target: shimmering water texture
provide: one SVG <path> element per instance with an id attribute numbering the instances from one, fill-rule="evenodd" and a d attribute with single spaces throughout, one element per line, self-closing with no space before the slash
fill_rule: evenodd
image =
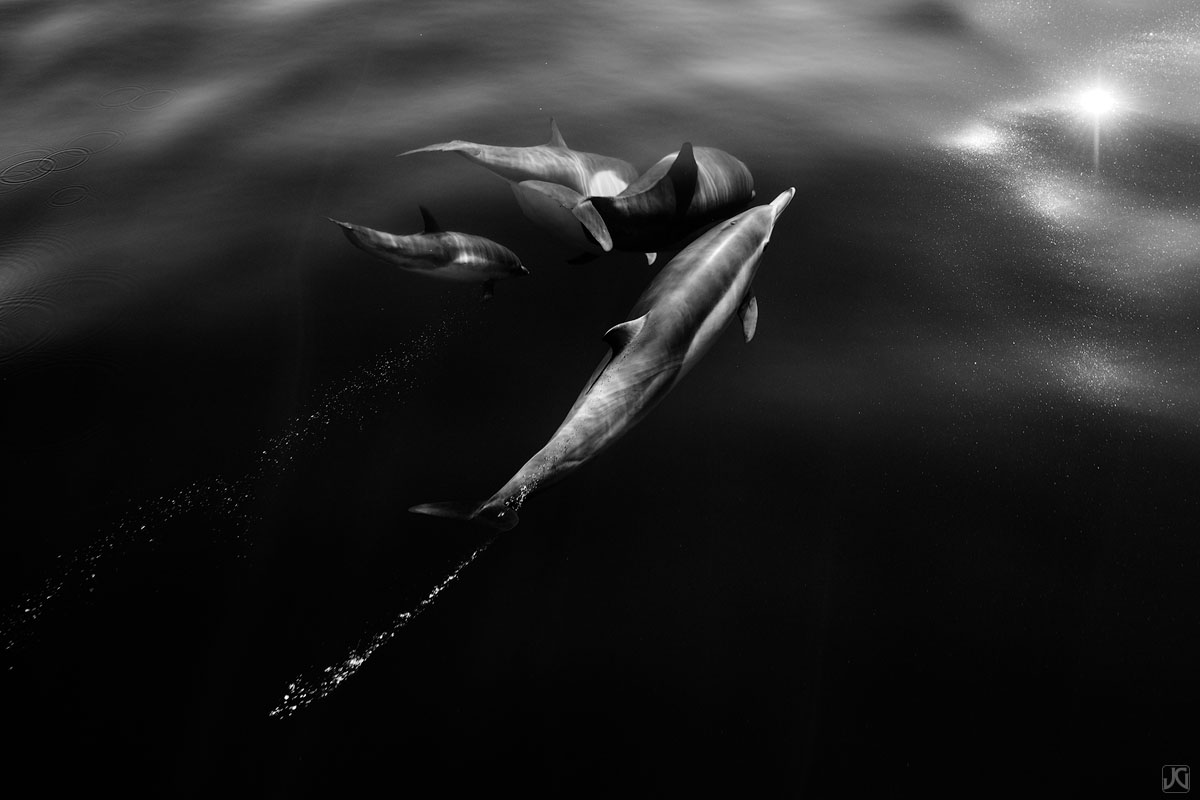
<path id="1" fill-rule="evenodd" d="M 976 179 L 959 183 L 968 188 L 944 219 L 939 257 L 976 281 L 966 291 L 975 295 L 979 321 L 998 314 L 1012 337 L 998 382 L 1017 381 L 1028 395 L 1063 396 L 1095 408 L 1164 418 L 1193 432 L 1200 405 L 1194 388 L 1199 378 L 1188 332 L 1194 328 L 1195 266 L 1200 260 L 1200 214 L 1196 205 L 1195 172 L 1175 165 L 1192 162 L 1199 146 L 1192 109 L 1167 106 L 1146 88 L 1149 80 L 1200 78 L 1195 66 L 1197 47 L 1191 26 L 1169 26 L 1127 34 L 1105 49 L 1103 70 L 1080 74 L 1039 91 L 995 102 L 936 139 L 943 152 Z M 1026 230 L 1026 253 L 1001 253 L 998 246 L 963 231 L 982 228 L 979 219 L 998 227 L 1012 221 Z M 973 272 L 993 257 L 1000 268 L 983 277 Z"/>
<path id="2" fill-rule="evenodd" d="M 136 505 L 91 544 L 68 556 L 60 556 L 57 570 L 0 617 L 0 636 L 9 651 L 29 638 L 35 624 L 61 599 L 92 591 L 104 565 L 135 545 L 152 544 L 171 521 L 186 515 L 202 515 L 211 519 L 214 534 L 236 543 L 235 558 L 248 558 L 257 517 L 251 510 L 257 496 L 276 485 L 301 456 L 322 444 L 331 425 L 349 423 L 361 424 L 383 410 L 396 407 L 420 383 L 414 369 L 435 355 L 447 338 L 473 324 L 464 305 L 458 310 L 448 307 L 443 319 L 428 326 L 402 350 L 385 352 L 324 393 L 311 411 L 288 422 L 282 431 L 263 445 L 251 470 L 238 477 L 219 476 L 191 484 L 175 492 Z"/>
<path id="3" fill-rule="evenodd" d="M 391 640 L 404 628 L 432 605 L 447 587 L 491 545 L 495 538 L 488 540 L 463 560 L 415 606 L 396 615 L 390 626 L 370 637 L 365 644 L 358 644 L 341 662 L 326 667 L 319 673 L 299 676 L 289 684 L 280 704 L 269 712 L 270 717 L 286 718 L 317 701 L 326 697 L 360 669 L 370 657 Z"/>

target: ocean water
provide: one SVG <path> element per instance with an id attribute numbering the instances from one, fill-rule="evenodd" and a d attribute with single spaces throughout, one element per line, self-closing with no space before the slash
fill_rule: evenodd
<path id="1" fill-rule="evenodd" d="M 1200 14 L 1190 0 L 663 3 L 212 1 L 168 4 L 2 0 L 0 13 L 0 443 L 4 456 L 1 579 L 7 777 L 165 796 L 328 796 L 379 787 L 389 792 L 514 787 L 537 793 L 672 794 L 701 786 L 818 797 L 868 791 L 1085 793 L 1100 785 L 1153 793 L 1162 765 L 1194 762 L 1200 547 L 1195 535 L 1200 399 Z M 545 142 L 553 116 L 572 148 L 623 158 L 644 169 L 686 141 L 730 151 L 750 167 L 760 202 L 796 187 L 755 282 L 761 317 L 751 345 L 732 329 L 643 424 L 568 480 L 528 499 L 517 529 L 491 539 L 470 527 L 406 513 L 417 502 L 488 497 L 546 440 L 605 351 L 600 334 L 622 320 L 657 269 L 638 254 L 610 254 L 587 264 L 522 216 L 504 181 L 452 154 L 396 154 L 451 138 L 512 146 Z M 419 203 L 448 228 L 487 236 L 516 251 L 533 276 L 499 283 L 494 296 L 396 271 L 353 248 L 327 216 L 400 233 L 420 230 Z"/>

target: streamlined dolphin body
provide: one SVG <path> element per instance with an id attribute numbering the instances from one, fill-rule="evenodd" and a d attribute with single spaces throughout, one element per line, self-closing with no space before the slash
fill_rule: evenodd
<path id="1" fill-rule="evenodd" d="M 517 511 L 529 494 L 571 473 L 619 438 L 646 415 L 703 356 L 735 314 L 740 315 L 746 341 L 754 336 L 758 311 L 751 285 L 774 226 L 793 196 L 795 189 L 786 190 L 770 204 L 754 207 L 714 227 L 683 250 L 661 270 L 632 309 L 629 320 L 611 328 L 603 337 L 610 348 L 552 438 L 498 491 L 483 503 L 436 503 L 413 506 L 411 512 L 473 521 L 500 530 L 509 530 L 518 523 Z"/>
<path id="2" fill-rule="evenodd" d="M 441 230 L 427 209 L 419 207 L 426 227 L 423 232 L 409 235 L 397 235 L 337 220 L 330 220 L 342 227 L 347 239 L 364 251 L 413 273 L 444 280 L 482 283 L 485 300 L 493 295 L 494 280 L 528 275 L 529 271 L 511 250 L 481 236 Z"/>
<path id="3" fill-rule="evenodd" d="M 525 216 L 586 253 L 597 254 L 613 250 L 645 252 L 651 264 L 658 250 L 670 247 L 703 228 L 744 208 L 754 197 L 752 174 L 740 160 L 721 150 L 684 144 L 680 151 L 667 156 L 613 197 L 586 196 L 564 185 L 532 180 L 510 183 Z"/>
<path id="4" fill-rule="evenodd" d="M 744 208 L 754 198 L 753 179 L 746 165 L 730 154 L 715 148 L 697 147 L 685 142 L 679 151 L 662 159 L 618 194 L 612 197 L 592 196 L 578 202 L 572 212 L 604 251 L 612 250 L 652 252 L 669 247 L 689 235 Z"/>
<path id="5" fill-rule="evenodd" d="M 484 167 L 514 184 L 529 180 L 541 181 L 564 186 L 584 195 L 610 196 L 620 192 L 639 175 L 634 165 L 619 159 L 569 149 L 552 118 L 550 139 L 546 144 L 524 147 L 511 147 L 480 144 L 458 140 L 435 144 L 404 152 L 401 156 L 425 152 L 455 152 Z"/>

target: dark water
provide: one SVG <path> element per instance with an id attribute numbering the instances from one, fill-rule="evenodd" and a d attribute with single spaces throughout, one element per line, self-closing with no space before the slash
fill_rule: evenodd
<path id="1" fill-rule="evenodd" d="M 3 587 L 5 775 L 49 784 L 179 795 L 340 796 L 359 786 L 411 793 L 430 786 L 619 794 L 747 786 L 812 797 L 887 791 L 1085 793 L 1098 786 L 1156 793 L 1162 764 L 1196 763 L 1200 545 L 1195 536 L 1200 344 L 1200 20 L 1191 2 L 832 2 L 728 4 L 269 2 L 0 2 L 0 435 L 4 448 Z M 655 269 L 631 253 L 572 267 L 571 253 L 522 217 L 503 181 L 453 155 L 393 156 L 448 138 L 512 145 L 545 142 L 552 114 L 572 147 L 649 165 L 685 140 L 734 152 L 753 170 L 760 200 L 796 186 L 758 277 L 759 333 L 749 347 L 732 330 L 643 425 L 585 469 L 525 504 L 520 527 L 485 546 L 477 531 L 405 513 L 414 502 L 485 498 L 547 439 Z M 495 298 L 392 271 L 350 246 L 326 215 L 401 233 L 420 229 L 419 202 L 449 228 L 489 236 L 518 252 L 534 277 L 499 284 Z M 1079 95 L 1101 82 L 1116 106 L 1092 116 Z"/>

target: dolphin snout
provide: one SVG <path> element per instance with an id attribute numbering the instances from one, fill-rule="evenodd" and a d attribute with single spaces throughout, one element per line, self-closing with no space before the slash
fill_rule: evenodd
<path id="1" fill-rule="evenodd" d="M 518 276 L 527 276 L 531 274 L 530 270 L 522 264 L 517 266 L 518 272 Z"/>

